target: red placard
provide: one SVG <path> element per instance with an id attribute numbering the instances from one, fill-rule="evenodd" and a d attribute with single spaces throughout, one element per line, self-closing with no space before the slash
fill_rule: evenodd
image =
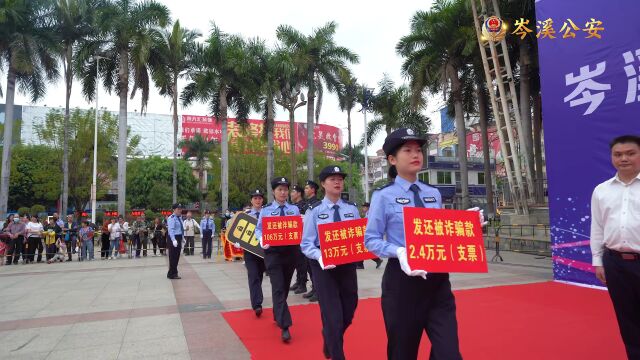
<path id="1" fill-rule="evenodd" d="M 323 263 L 325 265 L 338 265 L 356 262 L 375 258 L 376 256 L 367 250 L 364 244 L 364 234 L 366 230 L 367 218 L 352 220 L 323 224 L 318 225 L 318 232 Z"/>
<path id="2" fill-rule="evenodd" d="M 441 273 L 449 272 L 484 273 L 488 272 L 482 230 L 477 212 L 473 211 L 451 210 L 403 207 L 405 236 L 408 262 L 412 270 L 423 270 Z"/>
<path id="3" fill-rule="evenodd" d="M 104 215 L 108 217 L 116 217 L 118 216 L 118 212 L 116 211 L 105 211 Z"/>
<path id="4" fill-rule="evenodd" d="M 165 216 L 169 216 L 173 214 L 173 211 L 171 210 L 161 210 L 161 215 Z"/>
<path id="5" fill-rule="evenodd" d="M 132 210 L 130 213 L 132 217 L 137 217 L 144 216 L 144 210 Z"/>
<path id="6" fill-rule="evenodd" d="M 262 241 L 264 245 L 276 246 L 293 245 L 300 245 L 302 238 L 302 232 L 303 228 L 302 223 L 302 216 L 284 216 L 264 217 L 262 220 Z"/>

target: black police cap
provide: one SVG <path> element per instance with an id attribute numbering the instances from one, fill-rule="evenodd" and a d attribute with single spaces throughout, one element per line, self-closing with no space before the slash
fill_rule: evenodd
<path id="1" fill-rule="evenodd" d="M 344 179 L 347 175 L 339 166 L 335 165 L 331 165 L 322 169 L 322 170 L 319 175 L 320 182 L 321 181 L 323 181 L 328 177 L 332 175 L 341 175 Z"/>
<path id="2" fill-rule="evenodd" d="M 320 189 L 319 188 L 319 185 L 312 180 L 307 180 L 304 184 L 312 187 L 316 190 Z"/>
<path id="3" fill-rule="evenodd" d="M 288 180 L 284 177 L 277 177 L 271 180 L 271 184 L 272 190 L 273 190 L 280 185 L 284 185 L 288 187 L 289 187 L 290 184 Z"/>
<path id="4" fill-rule="evenodd" d="M 293 185 L 292 188 L 292 190 L 296 191 L 300 193 L 303 193 L 304 189 L 301 186 L 297 185 Z"/>
<path id="5" fill-rule="evenodd" d="M 260 197 L 264 198 L 264 194 L 260 189 L 256 189 L 250 193 L 251 198 L 252 197 L 256 196 L 260 196 Z"/>
<path id="6" fill-rule="evenodd" d="M 404 144 L 410 141 L 414 141 L 418 142 L 420 146 L 424 145 L 428 141 L 425 139 L 417 136 L 412 129 L 405 128 L 401 128 L 393 132 L 387 136 L 383 145 L 383 150 L 387 156 L 391 154 L 398 148 Z"/>
<path id="7" fill-rule="evenodd" d="M 172 206 L 172 210 L 173 208 L 174 210 L 178 208 L 180 208 L 180 209 L 184 208 L 182 204 L 178 203 L 174 203 Z"/>

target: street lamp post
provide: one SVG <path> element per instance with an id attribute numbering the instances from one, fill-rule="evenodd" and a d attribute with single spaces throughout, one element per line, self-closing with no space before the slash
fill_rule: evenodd
<path id="1" fill-rule="evenodd" d="M 96 223 L 97 200 L 97 161 L 98 133 L 99 109 L 98 105 L 99 85 L 99 63 L 100 59 L 108 59 L 101 56 L 96 55 L 92 58 L 94 58 L 96 62 L 96 70 L 95 109 L 94 134 L 93 164 L 93 172 L 91 190 L 91 223 L 94 224 Z"/>

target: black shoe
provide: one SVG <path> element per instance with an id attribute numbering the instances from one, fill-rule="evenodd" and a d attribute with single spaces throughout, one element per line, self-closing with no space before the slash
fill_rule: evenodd
<path id="1" fill-rule="evenodd" d="M 378 258 L 379 259 L 374 259 L 374 260 L 376 264 L 376 269 L 377 269 L 381 266 L 383 262 L 382 260 Z"/>
<path id="2" fill-rule="evenodd" d="M 300 284 L 297 282 L 295 283 L 291 286 L 290 285 L 289 291 L 294 291 L 298 288 Z"/>
<path id="3" fill-rule="evenodd" d="M 302 284 L 298 286 L 294 292 L 294 294 L 303 294 L 307 292 L 308 291 L 306 285 L 307 284 Z"/>
<path id="4" fill-rule="evenodd" d="M 169 279 L 173 279 L 171 280 L 177 279 L 181 279 L 181 277 L 176 275 L 176 276 L 169 277 Z"/>
<path id="5" fill-rule="evenodd" d="M 291 335 L 288 329 L 289 328 L 286 328 L 282 330 L 281 338 L 283 342 L 288 343 L 289 343 L 291 339 Z"/>
<path id="6" fill-rule="evenodd" d="M 255 309 L 254 310 L 256 317 L 260 318 L 262 314 L 263 310 L 262 311 L 262 307 L 259 307 Z"/>
<path id="7" fill-rule="evenodd" d="M 327 345 L 326 342 L 323 341 L 323 352 L 325 359 L 331 359 L 331 356 Z"/>
<path id="8" fill-rule="evenodd" d="M 317 302 L 318 300 L 318 298 L 317 293 L 314 292 L 312 296 L 307 299 L 311 302 Z"/>
<path id="9" fill-rule="evenodd" d="M 303 295 L 303 298 L 308 299 L 314 295 L 315 293 L 315 289 L 312 288 L 309 292 Z"/>

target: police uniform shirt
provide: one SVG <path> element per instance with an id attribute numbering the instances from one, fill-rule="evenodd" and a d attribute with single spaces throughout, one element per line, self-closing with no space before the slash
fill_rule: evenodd
<path id="1" fill-rule="evenodd" d="M 379 257 L 393 258 L 397 257 L 396 250 L 400 247 L 406 247 L 404 235 L 403 220 L 403 207 L 415 207 L 414 200 L 414 194 L 410 187 L 415 183 L 419 189 L 419 195 L 425 208 L 431 208 L 438 209 L 442 208 L 441 194 L 438 190 L 420 181 L 410 182 L 397 175 L 394 182 L 389 184 L 374 192 L 368 214 L 368 222 L 365 234 L 365 245 L 367 249 Z M 386 234 L 386 240 L 382 237 Z"/>
<path id="2" fill-rule="evenodd" d="M 346 202 L 340 198 L 335 205 L 326 197 L 322 200 L 310 205 L 305 214 L 304 219 L 303 233 L 301 245 L 302 252 L 309 258 L 317 261 L 321 256 L 320 246 L 318 232 L 318 225 L 334 222 L 335 212 L 338 211 L 341 221 L 360 219 L 360 216 L 356 205 L 350 202 Z M 338 209 L 334 209 L 333 206 L 338 204 Z"/>
<path id="3" fill-rule="evenodd" d="M 283 207 L 285 216 L 300 216 L 300 212 L 297 206 L 291 204 L 285 201 L 282 205 L 275 201 L 268 204 L 263 207 L 260 213 L 256 227 L 255 234 L 256 238 L 261 242 L 262 234 L 262 221 L 264 217 L 269 217 L 280 216 L 281 212 L 281 206 Z"/>
<path id="4" fill-rule="evenodd" d="M 171 240 L 173 241 L 177 240 L 175 238 L 176 235 L 183 235 L 182 219 L 174 214 L 173 214 L 168 218 L 167 222 L 167 226 L 169 235 Z"/>
<path id="5" fill-rule="evenodd" d="M 210 231 L 215 232 L 215 223 L 213 219 L 211 217 L 207 218 L 206 217 L 201 219 L 200 227 L 201 231 L 208 230 L 212 230 Z"/>
<path id="6" fill-rule="evenodd" d="M 257 219 L 258 219 L 260 214 L 260 210 L 253 208 L 250 209 L 245 212 L 245 213 Z"/>

